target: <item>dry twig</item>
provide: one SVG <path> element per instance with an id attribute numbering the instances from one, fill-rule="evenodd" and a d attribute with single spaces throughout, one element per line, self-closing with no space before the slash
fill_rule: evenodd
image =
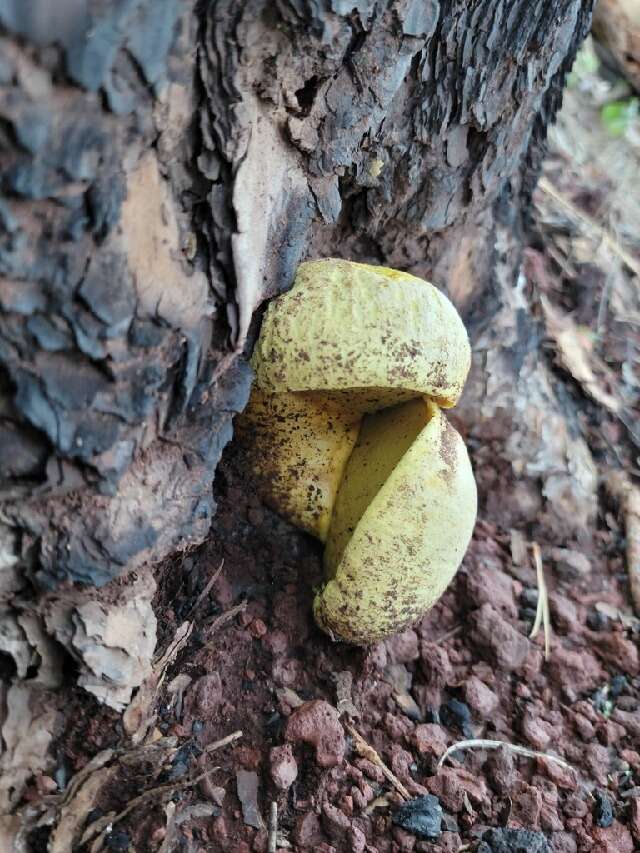
<path id="1" fill-rule="evenodd" d="M 192 622 L 185 620 L 177 629 L 173 639 L 164 653 L 154 663 L 153 670 L 159 680 L 162 677 L 169 664 L 173 662 L 177 655 L 188 642 L 194 627 Z"/>
<path id="2" fill-rule="evenodd" d="M 357 731 L 354 727 L 349 724 L 345 724 L 345 727 L 354 740 L 354 745 L 359 755 L 379 767 L 384 775 L 400 794 L 405 799 L 410 800 L 411 796 L 405 787 L 386 765 L 374 748 L 370 746 L 367 742 Z"/>
<path id="3" fill-rule="evenodd" d="M 91 849 L 97 851 L 101 849 L 100 837 L 104 838 L 108 829 L 123 819 L 137 807 L 149 801 L 163 797 L 176 791 L 192 787 L 207 778 L 209 773 L 214 772 L 220 768 L 214 767 L 204 771 L 193 779 L 180 782 L 174 782 L 158 786 L 144 792 L 134 799 L 120 812 L 116 814 L 112 812 L 105 815 L 95 821 L 87 827 L 81 840 L 81 846 L 95 839 Z M 209 754 L 233 742 L 242 736 L 242 731 L 238 730 L 223 738 L 210 744 L 205 748 L 204 752 Z"/>
<path id="4" fill-rule="evenodd" d="M 244 733 L 240 730 L 238 730 L 213 743 L 207 745 L 204 749 L 204 752 L 208 754 L 230 744 L 241 737 Z"/>
<path id="5" fill-rule="evenodd" d="M 221 573 L 224 566 L 224 558 L 222 558 L 220 564 L 199 595 L 189 614 L 189 618 L 192 618 L 193 614 L 195 613 L 207 596 Z"/>
<path id="6" fill-rule="evenodd" d="M 214 619 L 206 629 L 207 636 L 213 633 L 225 624 L 230 621 L 245 610 L 248 602 L 244 600 L 237 605 L 224 612 Z"/>
<path id="7" fill-rule="evenodd" d="M 496 740 L 474 739 L 460 741 L 448 747 L 441 757 L 436 768 L 439 770 L 450 755 L 458 751 L 469 749 L 498 749 L 504 747 L 520 755 L 531 758 L 541 758 L 556 763 L 565 768 L 570 770 L 575 773 L 576 771 L 566 762 L 557 756 L 528 749 L 528 748 L 506 742 Z"/>
<path id="8" fill-rule="evenodd" d="M 81 845 L 86 844 L 99 833 L 105 833 L 108 828 L 119 822 L 137 807 L 157 798 L 161 798 L 168 794 L 194 786 L 204 779 L 208 773 L 220 768 L 212 768 L 192 779 L 182 782 L 175 782 L 159 786 L 144 792 L 134 799 L 120 812 L 116 814 L 110 813 L 100 818 L 87 828 L 81 840 Z"/>

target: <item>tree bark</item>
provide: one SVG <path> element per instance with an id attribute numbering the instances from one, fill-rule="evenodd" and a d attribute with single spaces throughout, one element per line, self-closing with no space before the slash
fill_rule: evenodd
<path id="1" fill-rule="evenodd" d="M 573 428 L 571 407 L 554 386 L 539 353 L 540 337 L 522 260 L 527 211 L 544 149 L 545 131 L 559 107 L 565 77 L 590 23 L 591 0 L 350 0 L 220 0 L 193 4 L 176 0 L 58 0 L 0 0 L 2 184 L 0 225 L 0 600 L 22 643 L 28 642 L 14 615 L 39 607 L 49 631 L 78 658 L 69 623 L 50 616 L 60 598 L 85 595 L 68 584 L 100 586 L 205 538 L 214 509 L 211 485 L 222 449 L 232 436 L 232 416 L 246 404 L 251 378 L 247 362 L 263 302 L 289 286 L 298 263 L 307 256 L 340 256 L 410 270 L 448 291 L 469 325 L 475 366 L 458 418 L 478 461 L 490 457 L 511 474 L 516 501 L 495 498 L 488 478 L 479 482 L 485 510 L 505 523 L 533 523 L 541 511 L 577 536 L 595 510 L 596 475 L 586 445 Z"/>

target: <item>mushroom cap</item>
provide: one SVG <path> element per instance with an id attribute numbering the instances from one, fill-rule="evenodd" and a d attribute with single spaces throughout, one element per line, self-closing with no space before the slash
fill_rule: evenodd
<path id="1" fill-rule="evenodd" d="M 272 302 L 267 310 L 253 358 L 257 387 L 269 393 L 320 391 L 330 392 L 337 398 L 343 395 L 349 406 L 363 411 L 374 411 L 420 395 L 427 396 L 445 408 L 455 405 L 461 393 L 470 365 L 470 347 L 466 331 L 456 309 L 446 296 L 430 283 L 404 272 L 337 259 L 326 259 L 304 263 L 299 267 L 292 290 Z"/>
<path id="2" fill-rule="evenodd" d="M 464 442 L 437 406 L 427 400 L 416 400 L 365 418 L 358 441 L 347 465 L 334 508 L 325 555 L 328 580 L 315 597 L 314 615 L 321 628 L 334 637 L 357 644 L 372 643 L 403 629 L 424 614 L 440 597 L 455 574 L 471 538 L 477 511 L 476 485 Z"/>

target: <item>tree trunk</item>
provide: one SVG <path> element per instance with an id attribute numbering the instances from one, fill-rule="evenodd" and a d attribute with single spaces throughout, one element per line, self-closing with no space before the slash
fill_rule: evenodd
<path id="1" fill-rule="evenodd" d="M 557 391 L 539 356 L 540 337 L 522 259 L 527 210 L 544 150 L 545 131 L 559 107 L 564 79 L 590 23 L 591 0 L 352 0 L 221 0 L 196 4 L 174 0 L 57 0 L 0 0 L 2 177 L 0 277 L 0 598 L 5 615 L 1 645 L 13 657 L 16 676 L 55 686 L 53 635 L 83 667 L 85 647 L 79 640 L 78 613 L 89 635 L 86 606 L 96 595 L 91 589 L 137 570 L 137 597 L 125 583 L 109 584 L 102 600 L 140 603 L 132 619 L 146 623 L 153 650 L 150 564 L 205 537 L 215 509 L 211 486 L 222 449 L 232 436 L 232 416 L 246 404 L 251 379 L 247 361 L 264 301 L 287 288 L 304 257 L 339 256 L 410 270 L 447 291 L 467 321 L 474 349 L 473 377 L 457 416 L 478 464 L 488 457 L 511 474 L 515 500 L 497 505 L 488 473 L 479 478 L 485 514 L 498 514 L 503 525 L 554 517 L 550 529 L 577 536 L 595 510 L 596 474 L 586 445 L 573 428 L 569 403 Z M 121 708 L 146 671 L 150 651 L 135 650 L 138 665 L 113 696 L 95 672 L 80 676 L 95 694 Z M 36 607 L 41 633 L 26 627 Z"/>

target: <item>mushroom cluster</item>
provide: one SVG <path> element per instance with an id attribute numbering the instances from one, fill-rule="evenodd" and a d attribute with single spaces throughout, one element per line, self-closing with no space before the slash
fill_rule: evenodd
<path id="1" fill-rule="evenodd" d="M 476 486 L 464 442 L 442 412 L 458 402 L 470 365 L 470 348 L 465 328 L 453 304 L 432 284 L 404 272 L 336 259 L 325 259 L 301 264 L 292 289 L 272 302 L 266 313 L 252 361 L 256 377 L 251 399 L 237 426 L 251 440 L 247 442 L 260 495 L 280 514 L 324 542 L 325 582 L 315 595 L 314 612 L 317 624 L 334 638 L 358 644 L 375 642 L 411 624 L 436 602 L 454 576 L 468 546 L 476 516 Z"/>

